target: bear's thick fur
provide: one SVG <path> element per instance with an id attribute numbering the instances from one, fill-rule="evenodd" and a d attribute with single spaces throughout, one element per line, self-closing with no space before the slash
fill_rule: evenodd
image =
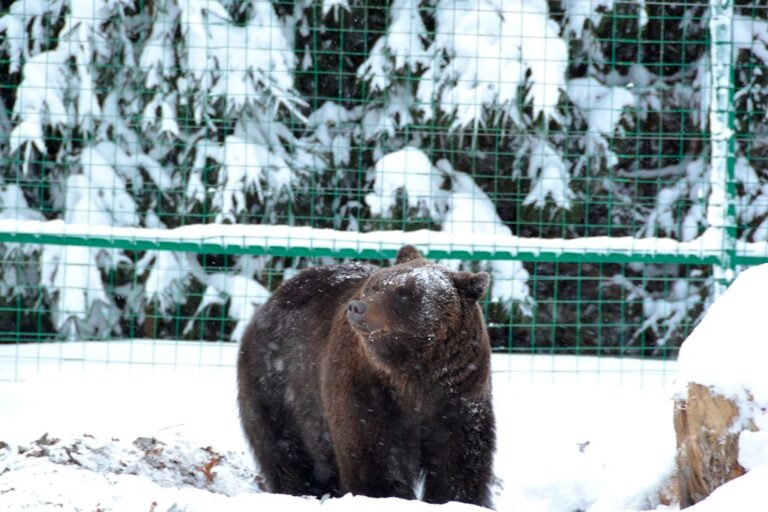
<path id="1" fill-rule="evenodd" d="M 490 381 L 490 346 L 479 301 L 490 282 L 487 273 L 456 272 L 424 260 L 416 249 L 407 245 L 399 251 L 395 265 L 384 269 L 359 263 L 307 269 L 283 284 L 255 315 L 243 337 L 238 361 L 239 401 L 242 426 L 271 492 L 318 496 L 350 493 L 376 497 L 416 498 L 415 489 L 420 476 L 424 476 L 423 500 L 434 503 L 457 501 L 489 506 L 495 434 Z"/>

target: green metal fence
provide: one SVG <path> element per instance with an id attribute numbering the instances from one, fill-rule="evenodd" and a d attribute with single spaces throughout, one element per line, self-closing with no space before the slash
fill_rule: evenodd
<path id="1" fill-rule="evenodd" d="M 249 316 L 282 280 L 304 267 L 353 257 L 386 264 L 404 242 L 451 266 L 489 270 L 494 284 L 485 304 L 494 345 L 498 350 L 672 357 L 701 314 L 741 268 L 768 259 L 768 168 L 765 163 L 768 59 L 768 9 L 748 2 L 675 2 L 588 0 L 352 0 L 288 2 L 189 0 L 121 1 L 17 0 L 0 16 L 0 150 L 3 160 L 0 200 L 0 344 L 21 344 L 55 340 L 176 339 L 235 342 Z"/>

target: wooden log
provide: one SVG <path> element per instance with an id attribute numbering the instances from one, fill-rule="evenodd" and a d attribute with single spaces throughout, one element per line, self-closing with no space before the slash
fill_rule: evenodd
<path id="1" fill-rule="evenodd" d="M 739 407 L 734 401 L 712 391 L 710 387 L 694 383 L 688 383 L 687 398 L 676 400 L 674 411 L 674 425 L 677 441 L 677 454 L 676 459 L 677 471 L 678 499 L 681 509 L 692 505 L 704 499 L 719 486 L 745 473 L 744 469 L 738 463 L 738 444 L 741 428 L 734 428 L 737 421 L 741 422 Z"/>

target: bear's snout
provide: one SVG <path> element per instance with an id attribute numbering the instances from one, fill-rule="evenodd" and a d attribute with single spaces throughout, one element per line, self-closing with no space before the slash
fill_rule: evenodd
<path id="1" fill-rule="evenodd" d="M 375 302 L 371 302 L 359 300 L 352 300 L 347 304 L 346 311 L 347 320 L 351 328 L 359 334 L 365 337 L 377 331 L 388 330 L 388 325 L 386 317 L 382 315 L 381 308 Z"/>
<path id="2" fill-rule="evenodd" d="M 357 317 L 361 317 L 365 314 L 367 307 L 365 303 L 359 300 L 354 300 L 349 303 L 348 307 L 348 311 L 350 315 Z"/>
<path id="3" fill-rule="evenodd" d="M 352 300 L 347 307 L 347 318 L 351 326 L 357 330 L 370 331 L 370 329 L 365 320 L 367 308 L 367 306 L 363 301 L 357 300 Z"/>

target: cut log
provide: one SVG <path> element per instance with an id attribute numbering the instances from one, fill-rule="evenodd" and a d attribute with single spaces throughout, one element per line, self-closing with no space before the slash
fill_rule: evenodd
<path id="1" fill-rule="evenodd" d="M 738 444 L 741 428 L 733 428 L 737 421 L 741 422 L 739 407 L 733 400 L 713 392 L 710 387 L 694 383 L 688 383 L 686 399 L 676 399 L 674 411 L 674 424 L 677 441 L 677 454 L 676 461 L 677 469 L 678 501 L 681 508 L 686 508 L 704 499 L 719 486 L 745 473 L 744 469 L 738 463 L 739 448 Z"/>

